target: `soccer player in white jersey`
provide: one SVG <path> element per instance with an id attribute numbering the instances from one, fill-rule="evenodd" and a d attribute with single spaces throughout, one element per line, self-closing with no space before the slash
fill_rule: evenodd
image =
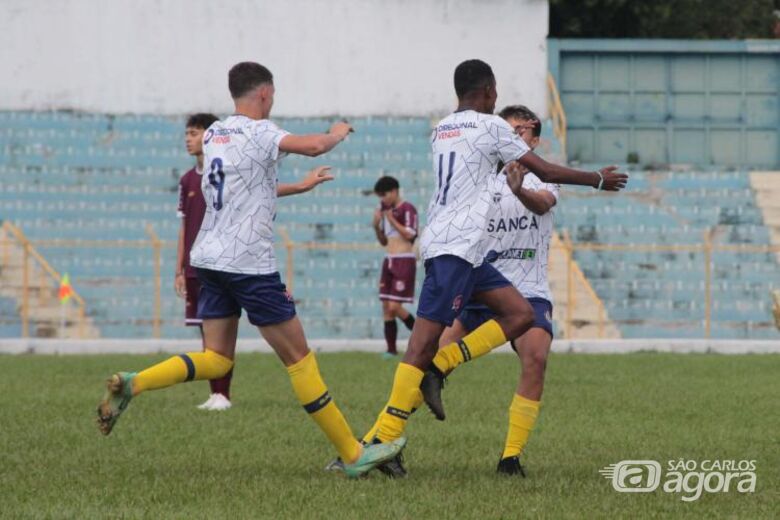
<path id="1" fill-rule="evenodd" d="M 497 208 L 495 214 L 488 221 L 485 248 L 485 261 L 489 262 L 514 285 L 529 302 L 534 310 L 534 322 L 530 329 L 510 343 L 521 360 L 521 375 L 509 412 L 509 427 L 503 453 L 497 467 L 498 473 L 525 475 L 519 459 L 538 416 L 543 388 L 546 364 L 553 336 L 552 318 L 553 304 L 547 274 L 549 248 L 553 231 L 553 210 L 559 198 L 559 187 L 555 184 L 544 183 L 536 176 L 514 162 L 512 171 L 503 170 L 501 175 L 491 178 L 490 190 Z M 525 106 L 515 105 L 504 108 L 499 114 L 533 150 L 538 145 L 541 128 L 540 118 Z M 453 325 L 445 330 L 440 339 L 441 346 L 456 342 L 494 316 L 486 306 L 476 303 L 468 303 Z M 435 358 L 432 369 L 438 371 Z M 437 410 L 438 414 L 444 417 L 444 410 Z"/>
<path id="2" fill-rule="evenodd" d="M 292 298 L 281 281 L 276 265 L 273 242 L 273 224 L 277 194 L 277 171 L 279 160 L 287 153 L 315 156 L 328 152 L 347 137 L 352 128 L 346 122 L 334 123 L 328 133 L 300 136 L 286 133 L 269 120 L 275 92 L 272 73 L 262 65 L 244 61 L 231 68 L 228 77 L 229 89 L 235 104 L 235 114 L 213 124 L 204 134 L 204 172 L 202 186 L 208 210 L 190 256 L 190 263 L 195 267 L 202 286 L 198 304 L 198 315 L 203 321 L 205 351 L 176 356 L 140 372 L 119 372 L 109 379 L 106 393 L 97 410 L 100 430 L 107 436 L 132 398 L 142 392 L 166 387 L 186 381 L 218 378 L 227 373 L 233 365 L 239 319 L 243 308 L 286 367 L 295 393 L 304 408 L 336 448 L 349 476 L 355 477 L 398 455 L 406 440 L 366 447 L 357 440 L 323 382 L 313 353 L 309 350 Z"/>
<path id="3" fill-rule="evenodd" d="M 454 84 L 459 104 L 456 111 L 439 122 L 432 134 L 432 151 L 435 191 L 429 205 L 427 223 L 420 239 L 425 272 L 415 324 L 402 362 L 398 365 L 389 399 L 373 427 L 364 438 L 383 444 L 402 437 L 408 417 L 423 402 L 423 391 L 427 403 L 440 401 L 442 379 L 431 372 L 428 383 L 421 389 L 425 371 L 435 356 L 441 371 L 447 373 L 462 363 L 474 359 L 523 334 L 533 325 L 534 310 L 512 284 L 489 263 L 483 262 L 485 231 L 495 205 L 488 184 L 489 177 L 498 175 L 497 164 L 518 162 L 536 174 L 543 182 L 582 185 L 612 191 L 621 190 L 628 178 L 611 166 L 595 172 L 586 172 L 548 163 L 533 153 L 507 122 L 493 113 L 497 96 L 495 77 L 489 65 L 479 60 L 468 60 L 458 65 L 454 74 Z M 488 307 L 496 315 L 456 343 L 451 343 L 437 350 L 439 337 L 472 298 Z"/>

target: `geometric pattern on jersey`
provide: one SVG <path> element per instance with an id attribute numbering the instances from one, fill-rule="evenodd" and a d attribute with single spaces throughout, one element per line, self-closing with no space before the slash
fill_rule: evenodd
<path id="1" fill-rule="evenodd" d="M 206 214 L 190 256 L 192 265 L 213 270 L 242 274 L 269 274 L 277 271 L 273 242 L 274 236 L 273 222 L 276 214 L 278 164 L 283 155 L 279 153 L 279 142 L 287 133 L 268 120 L 254 120 L 244 116 L 235 115 L 213 124 L 204 134 L 204 169 L 202 189 L 206 204 Z"/>
<path id="2" fill-rule="evenodd" d="M 508 185 L 504 174 L 502 172 L 488 183 L 495 211 L 487 223 L 485 240 L 483 244 L 486 260 L 507 277 L 525 298 L 537 297 L 553 302 L 548 280 L 548 262 L 550 242 L 554 231 L 554 207 L 543 215 L 537 215 L 523 205 Z M 559 185 L 544 183 L 533 173 L 527 172 L 523 181 L 523 188 L 536 191 L 543 190 L 551 192 L 557 202 L 559 194 Z"/>
<path id="3" fill-rule="evenodd" d="M 499 161 L 508 163 L 521 157 L 530 150 L 525 142 L 517 136 L 508 123 L 498 116 L 467 110 L 451 114 L 438 123 L 432 134 L 432 148 L 435 189 L 428 207 L 427 224 L 421 236 L 421 249 L 423 258 L 428 259 L 443 255 L 455 255 L 476 266 L 481 265 L 485 251 L 481 246 L 486 225 L 493 211 L 492 196 L 487 187 L 488 178 L 496 175 L 496 168 Z"/>

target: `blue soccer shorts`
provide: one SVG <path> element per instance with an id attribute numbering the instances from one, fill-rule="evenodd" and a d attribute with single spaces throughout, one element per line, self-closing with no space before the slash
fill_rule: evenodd
<path id="1" fill-rule="evenodd" d="M 472 303 L 467 305 L 458 317 L 458 319 L 464 327 L 467 332 L 471 332 L 482 324 L 491 319 L 495 318 L 495 314 L 485 305 Z M 534 320 L 532 328 L 540 328 L 544 330 L 553 338 L 554 336 L 553 332 L 552 315 L 553 307 L 550 301 L 543 298 L 533 297 L 527 299 L 534 311 Z M 515 348 L 513 343 L 511 348 Z"/>
<path id="2" fill-rule="evenodd" d="M 234 316 L 240 317 L 242 308 L 246 311 L 250 322 L 256 326 L 268 326 L 284 322 L 296 316 L 294 301 L 281 280 L 278 272 L 260 275 L 240 274 L 197 268 L 197 273 L 201 286 L 198 302 L 198 319 L 216 319 Z"/>
<path id="3" fill-rule="evenodd" d="M 451 255 L 444 255 L 429 259 L 424 262 L 425 276 L 420 294 L 417 315 L 424 318 L 447 326 L 451 325 L 474 294 L 511 285 L 509 281 L 497 270 L 491 264 L 485 263 L 477 267 L 458 257 Z"/>

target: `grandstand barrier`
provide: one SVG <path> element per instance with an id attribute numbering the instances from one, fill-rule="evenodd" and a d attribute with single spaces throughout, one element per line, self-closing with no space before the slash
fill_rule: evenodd
<path id="1" fill-rule="evenodd" d="M 46 333 L 67 337 L 75 336 L 82 338 L 93 336 L 86 312 L 86 303 L 78 291 L 72 290 L 69 299 L 61 303 L 56 296 L 62 280 L 62 275 L 55 270 L 19 228 L 8 221 L 4 221 L 0 229 L 0 279 L 2 283 L 2 296 L 16 298 L 18 302 L 19 315 L 21 323 L 21 337 L 30 337 L 31 322 L 40 325 L 48 324 Z"/>
<path id="2" fill-rule="evenodd" d="M 752 354 L 780 354 L 780 340 L 728 340 L 654 339 L 566 340 L 555 339 L 552 345 L 552 351 L 557 354 L 624 354 L 644 352 L 659 352 L 681 354 L 718 354 L 729 355 Z M 33 338 L 0 339 L 0 355 L 20 355 L 149 354 L 175 354 L 202 350 L 201 340 L 125 339 L 114 339 L 64 340 Z M 325 353 L 346 352 L 360 352 L 381 353 L 387 349 L 384 340 L 351 340 L 315 339 L 307 341 L 312 351 Z M 256 339 L 238 338 L 237 353 L 259 352 L 264 354 L 273 352 L 267 342 L 261 338 Z M 515 354 L 507 344 L 494 351 L 500 354 Z"/>
<path id="3" fill-rule="evenodd" d="M 733 331 L 757 332 L 758 339 L 776 338 L 773 294 L 780 286 L 774 263 L 750 261 L 754 257 L 774 259 L 780 245 L 722 244 L 713 239 L 713 230 L 707 230 L 698 244 L 612 244 L 572 241 L 567 233 L 553 244 L 553 249 L 563 248 L 567 260 L 565 298 L 559 300 L 555 316 L 558 328 L 556 336 L 563 339 L 575 339 L 574 331 L 584 325 L 593 326 L 595 338 L 604 339 L 606 326 L 634 326 L 645 337 L 690 338 L 734 337 Z M 365 297 L 373 303 L 374 266 L 366 267 L 361 296 L 351 303 L 346 302 L 351 289 L 336 286 L 329 292 L 327 285 L 317 286 L 311 280 L 319 278 L 316 263 L 321 255 L 336 266 L 359 254 L 378 261 L 383 256 L 380 246 L 368 243 L 293 241 L 285 229 L 280 227 L 281 242 L 280 269 L 289 289 L 301 304 L 301 317 L 308 330 L 307 319 L 325 323 L 343 316 L 330 317 L 312 301 L 322 297 L 340 299 L 338 305 L 353 305 L 354 320 L 367 319 L 363 316 L 371 310 L 361 303 Z M 134 288 L 139 302 L 152 302 L 151 306 L 139 306 L 133 319 L 108 317 L 113 320 L 127 319 L 127 325 L 149 331 L 136 337 L 162 338 L 164 326 L 181 326 L 179 303 L 166 293 L 167 305 L 162 309 L 166 257 L 175 254 L 176 241 L 161 240 L 150 225 L 147 229 L 148 239 L 119 240 L 43 239 L 27 243 L 26 254 L 41 264 L 49 277 L 58 282 L 61 276 L 47 264 L 35 248 L 69 248 L 79 258 L 88 257 L 93 249 L 147 249 L 152 261 L 151 279 Z M 21 275 L 21 304 L 18 308 L 23 337 L 30 334 L 27 328 L 36 308 L 29 298 L 33 285 L 27 276 Z M 79 316 L 90 315 L 90 304 L 77 294 L 74 298 Z M 597 255 L 583 274 L 574 258 L 585 254 Z M 583 302 L 575 297 L 574 284 L 584 284 L 589 296 Z M 577 308 L 597 309 L 587 323 L 577 317 Z M 0 251 L 4 257 L 13 239 L 6 231 Z M 321 328 L 311 328 L 312 337 L 339 337 L 335 334 L 323 335 Z M 112 278 L 108 274 L 106 290 L 111 291 Z M 101 320 L 93 318 L 93 326 L 101 328 Z M 665 264 L 660 258 L 676 259 Z"/>

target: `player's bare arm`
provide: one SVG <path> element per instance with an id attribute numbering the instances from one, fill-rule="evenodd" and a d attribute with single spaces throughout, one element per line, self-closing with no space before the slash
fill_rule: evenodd
<path id="1" fill-rule="evenodd" d="M 314 157 L 328 152 L 346 138 L 349 133 L 354 131 L 350 124 L 343 122 L 338 122 L 333 124 L 328 132 L 323 134 L 297 135 L 290 134 L 282 138 L 279 144 L 279 149 L 284 152 Z"/>
<path id="2" fill-rule="evenodd" d="M 280 183 L 277 187 L 277 196 L 282 197 L 304 193 L 310 191 L 320 184 L 336 179 L 330 172 L 331 166 L 321 166 L 310 170 L 302 180 L 296 183 Z"/>
<path id="3" fill-rule="evenodd" d="M 383 230 L 381 224 L 383 214 L 378 208 L 374 213 L 372 224 L 378 242 L 384 247 L 388 245 L 388 239 Z"/>
<path id="4" fill-rule="evenodd" d="M 413 242 L 414 238 L 416 237 L 416 233 L 411 231 L 394 217 L 392 210 L 385 210 L 384 214 L 388 220 L 388 221 L 398 232 L 400 236 L 404 239 L 409 242 Z"/>
<path id="5" fill-rule="evenodd" d="M 180 298 L 184 298 L 186 295 L 186 287 L 184 253 L 185 246 L 184 245 L 184 240 L 185 230 L 184 219 L 181 219 L 180 229 L 178 234 L 177 253 L 176 268 L 174 284 L 174 289 L 176 293 Z"/>
<path id="6" fill-rule="evenodd" d="M 609 166 L 593 172 L 588 172 L 554 164 L 546 161 L 533 152 L 528 152 L 516 161 L 537 175 L 543 182 L 550 183 L 589 186 L 606 191 L 619 191 L 624 188 L 628 180 L 628 175 L 617 171 L 617 166 Z"/>
<path id="7" fill-rule="evenodd" d="M 538 190 L 523 188 L 523 181 L 527 170 L 517 163 L 513 163 L 507 166 L 506 175 L 507 182 L 511 190 L 524 206 L 537 215 L 543 215 L 550 211 L 556 204 L 556 198 L 550 191 L 542 189 Z"/>

